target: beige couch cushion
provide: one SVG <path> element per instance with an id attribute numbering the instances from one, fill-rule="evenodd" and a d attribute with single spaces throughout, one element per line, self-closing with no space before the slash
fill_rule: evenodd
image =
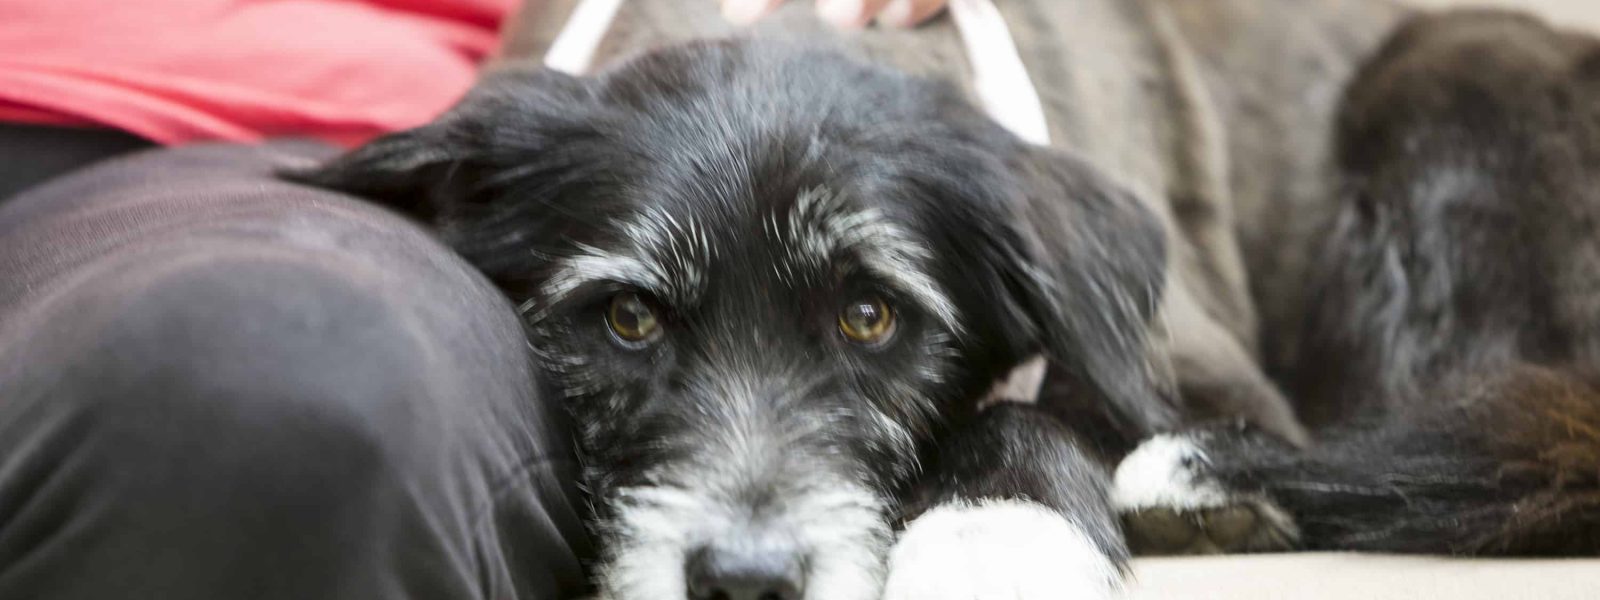
<path id="1" fill-rule="evenodd" d="M 1136 560 L 1127 596 L 1131 600 L 1335 600 L 1600 600 L 1600 559 L 1483 560 L 1327 553 L 1306 553 L 1235 556 L 1144 558 Z"/>

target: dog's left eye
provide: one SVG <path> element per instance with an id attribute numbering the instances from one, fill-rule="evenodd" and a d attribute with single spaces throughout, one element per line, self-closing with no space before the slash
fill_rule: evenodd
<path id="1" fill-rule="evenodd" d="M 887 341 L 895 331 L 895 313 L 888 303 L 876 296 L 867 296 L 848 303 L 842 308 L 838 320 L 840 330 L 848 339 L 861 344 L 878 345 Z"/>
<path id="2" fill-rule="evenodd" d="M 629 292 L 619 294 L 613 297 L 606 311 L 608 325 L 616 338 L 626 346 L 638 348 L 660 337 L 660 323 L 653 308 L 637 294 Z"/>

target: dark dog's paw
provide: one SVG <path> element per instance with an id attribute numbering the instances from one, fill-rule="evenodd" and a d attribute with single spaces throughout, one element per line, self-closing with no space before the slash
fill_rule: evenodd
<path id="1" fill-rule="evenodd" d="M 1297 529 L 1288 513 L 1264 496 L 1229 489 L 1211 473 L 1207 455 L 1195 439 L 1184 434 L 1169 434 L 1150 438 L 1128 455 L 1117 468 L 1114 479 L 1113 500 L 1121 516 L 1130 548 L 1139 554 L 1205 554 L 1286 550 L 1293 547 L 1298 537 Z"/>

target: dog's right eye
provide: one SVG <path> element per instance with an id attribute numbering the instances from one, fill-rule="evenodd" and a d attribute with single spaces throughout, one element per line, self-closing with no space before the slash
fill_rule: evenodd
<path id="1" fill-rule="evenodd" d="M 659 338 L 661 334 L 660 323 L 653 308 L 636 293 L 624 292 L 613 297 L 606 311 L 607 322 L 616 339 L 625 346 L 632 348 L 638 348 Z"/>
<path id="2" fill-rule="evenodd" d="M 850 341 L 869 346 L 876 346 L 885 343 L 895 331 L 895 313 L 887 302 L 876 296 L 867 296 L 848 303 L 842 308 L 838 318 L 839 329 Z"/>

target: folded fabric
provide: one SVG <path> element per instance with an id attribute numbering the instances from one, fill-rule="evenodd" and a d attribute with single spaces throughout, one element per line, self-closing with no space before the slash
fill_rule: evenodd
<path id="1" fill-rule="evenodd" d="M 473 83 L 477 64 L 496 47 L 500 21 L 514 9 L 519 0 L 173 0 L 122 2 L 97 0 L 0 0 L 0 121 L 113 127 L 167 144 L 203 139 L 248 141 L 277 136 L 310 136 L 349 146 L 385 132 L 421 124 L 448 107 Z"/>

